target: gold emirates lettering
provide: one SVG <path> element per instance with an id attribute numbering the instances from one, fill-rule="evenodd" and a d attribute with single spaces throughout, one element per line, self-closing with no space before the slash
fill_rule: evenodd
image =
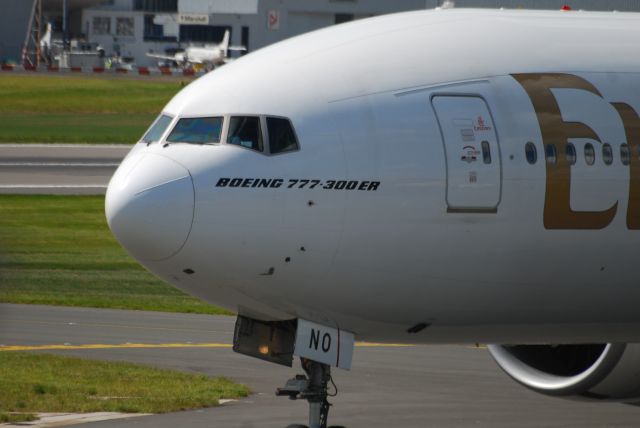
<path id="1" fill-rule="evenodd" d="M 612 103 L 613 107 L 618 111 L 623 123 L 630 154 L 629 159 L 630 177 L 627 216 L 627 225 L 628 229 L 635 230 L 640 229 L 640 159 L 638 156 L 640 153 L 640 119 L 634 109 L 626 103 Z"/>
<path id="2" fill-rule="evenodd" d="M 558 154 L 565 153 L 569 138 L 588 138 L 602 144 L 596 133 L 586 124 L 579 122 L 563 122 L 558 102 L 551 91 L 552 88 L 567 88 L 584 90 L 603 98 L 599 91 L 589 82 L 575 75 L 555 73 L 533 73 L 529 74 L 513 74 L 514 79 L 524 88 L 532 102 L 540 127 L 544 146 L 551 144 L 556 146 Z M 555 163 L 546 162 L 546 188 L 543 221 L 545 229 L 601 229 L 610 224 L 616 214 L 618 203 L 603 211 L 573 211 L 570 206 L 571 168 L 565 156 L 558 156 Z M 627 215 L 627 225 L 629 229 L 640 229 L 640 161 L 632 154 L 630 164 L 630 177 L 629 200 Z M 623 122 L 631 153 L 637 155 L 640 142 L 640 119 L 637 114 L 629 105 L 622 103 L 611 103 L 618 112 Z"/>

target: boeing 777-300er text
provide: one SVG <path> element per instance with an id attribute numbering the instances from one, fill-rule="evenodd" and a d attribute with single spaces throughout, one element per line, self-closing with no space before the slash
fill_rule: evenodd
<path id="1" fill-rule="evenodd" d="M 310 401 L 310 426 L 326 426 L 329 367 L 350 368 L 354 340 L 405 343 L 486 343 L 499 366 L 516 381 L 538 392 L 553 396 L 640 403 L 640 289 L 636 250 L 640 245 L 640 17 L 632 13 L 561 12 L 447 9 L 387 15 L 323 29 L 264 48 L 195 81 L 175 96 L 112 177 L 106 197 L 106 213 L 111 230 L 127 251 L 154 274 L 197 297 L 238 312 L 233 350 L 288 366 L 299 355 L 309 378 L 294 378 L 278 393 Z"/>

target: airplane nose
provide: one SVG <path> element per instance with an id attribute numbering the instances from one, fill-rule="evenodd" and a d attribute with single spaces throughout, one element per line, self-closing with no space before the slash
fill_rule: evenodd
<path id="1" fill-rule="evenodd" d="M 140 260 L 156 261 L 166 259 L 176 254 L 186 242 L 192 225 L 194 209 L 194 191 L 193 182 L 189 172 L 185 167 L 166 157 L 154 154 L 143 154 L 130 159 L 126 159 L 113 176 L 108 187 L 105 200 L 105 211 L 110 230 L 131 255 Z"/>

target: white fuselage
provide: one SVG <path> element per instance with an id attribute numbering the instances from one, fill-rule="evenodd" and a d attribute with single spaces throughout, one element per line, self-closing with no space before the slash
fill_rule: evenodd
<path id="1" fill-rule="evenodd" d="M 186 48 L 185 52 L 177 54 L 182 56 L 176 59 L 180 62 L 188 62 L 200 64 L 207 64 L 218 65 L 224 63 L 224 59 L 225 59 L 223 50 L 219 46 L 205 47 L 201 47 L 191 46 Z"/>
<path id="2" fill-rule="evenodd" d="M 107 215 L 118 240 L 150 271 L 189 293 L 248 316 L 266 320 L 301 318 L 355 332 L 357 339 L 402 342 L 478 342 L 523 343 L 640 342 L 640 292 L 637 263 L 640 232 L 634 225 L 634 180 L 640 180 L 639 142 L 628 138 L 640 132 L 640 122 L 624 121 L 624 113 L 640 112 L 640 19 L 632 14 L 457 10 L 443 10 L 390 15 L 313 32 L 255 52 L 190 84 L 163 109 L 174 118 L 243 114 L 281 116 L 291 119 L 301 150 L 270 156 L 230 144 L 137 144 L 114 176 L 107 195 Z M 152 232 L 129 241 L 112 220 L 128 202 L 163 183 L 192 182 L 158 195 L 142 217 Z M 280 187 L 252 187 L 256 179 L 283 180 Z M 531 165 L 525 155 L 525 143 L 532 142 L 538 158 Z M 568 142 L 576 149 L 576 164 L 570 166 L 564 153 Z M 290 180 L 320 180 L 319 186 L 302 188 Z M 489 143 L 492 162 L 484 163 L 481 141 Z M 237 187 L 216 186 L 221 178 L 239 179 Z M 603 144 L 612 146 L 612 164 L 604 163 Z M 555 162 L 544 160 L 548 144 L 555 145 Z M 595 162 L 587 165 L 586 144 L 594 146 Z M 393 54 L 393 59 L 379 62 L 379 50 Z M 630 162 L 623 162 L 624 143 L 630 151 Z M 427 327 L 417 333 L 406 332 L 420 323 Z M 162 176 L 174 167 L 175 175 Z"/>

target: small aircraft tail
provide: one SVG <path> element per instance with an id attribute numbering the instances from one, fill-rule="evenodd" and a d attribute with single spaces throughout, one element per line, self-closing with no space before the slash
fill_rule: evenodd
<path id="1" fill-rule="evenodd" d="M 230 46 L 229 44 L 230 34 L 229 30 L 225 30 L 224 36 L 219 46 L 223 54 L 223 58 L 228 58 L 229 56 L 229 51 L 245 51 L 247 50 L 245 46 Z"/>
<path id="2" fill-rule="evenodd" d="M 51 23 L 47 23 L 46 30 L 45 34 L 41 37 L 40 43 L 42 48 L 50 48 L 51 46 L 52 27 Z"/>
<path id="3" fill-rule="evenodd" d="M 229 40 L 230 34 L 229 30 L 225 30 L 225 32 L 222 41 L 219 46 L 223 53 L 223 58 L 226 58 L 228 55 Z"/>

